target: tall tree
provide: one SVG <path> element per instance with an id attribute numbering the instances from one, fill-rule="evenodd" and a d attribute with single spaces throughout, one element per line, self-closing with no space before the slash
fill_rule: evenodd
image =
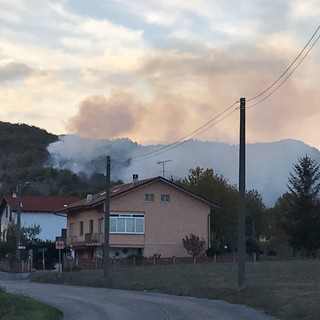
<path id="1" fill-rule="evenodd" d="M 290 192 L 286 198 L 285 208 L 282 219 L 282 225 L 288 237 L 290 245 L 297 249 L 304 249 L 308 256 L 316 257 L 317 251 L 320 247 L 320 203 L 319 199 L 320 183 L 320 168 L 318 163 L 314 160 L 307 156 L 298 159 L 298 163 L 294 165 L 292 174 L 291 172 L 288 179 L 288 188 Z"/>
<path id="2" fill-rule="evenodd" d="M 215 174 L 213 169 L 205 169 L 198 167 L 194 169 L 190 169 L 188 176 L 184 179 L 177 182 L 183 186 L 192 191 L 213 202 L 218 204 L 221 208 L 211 213 L 211 243 L 213 251 L 217 252 L 235 250 L 237 234 L 237 211 L 238 191 L 236 186 L 231 184 L 221 175 Z M 252 239 L 259 239 L 261 220 L 261 216 L 265 209 L 262 199 L 258 192 L 254 190 L 250 190 L 246 194 L 247 211 L 248 215 L 247 224 L 247 234 L 250 239 L 248 248 L 252 249 Z"/>

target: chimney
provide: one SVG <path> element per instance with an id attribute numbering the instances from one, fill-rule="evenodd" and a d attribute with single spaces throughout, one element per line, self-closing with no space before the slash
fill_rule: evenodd
<path id="1" fill-rule="evenodd" d="M 92 194 L 90 193 L 91 194 L 87 194 L 86 202 L 88 203 L 88 202 L 92 201 Z"/>
<path id="2" fill-rule="evenodd" d="M 133 185 L 135 185 L 138 181 L 138 174 L 133 174 Z"/>

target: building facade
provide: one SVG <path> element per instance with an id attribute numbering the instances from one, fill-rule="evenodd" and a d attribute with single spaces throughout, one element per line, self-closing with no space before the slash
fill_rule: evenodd
<path id="1" fill-rule="evenodd" d="M 157 255 L 164 257 L 182 257 L 188 255 L 182 244 L 182 239 L 192 233 L 197 235 L 209 245 L 210 225 L 210 213 L 212 208 L 218 208 L 217 205 L 161 177 L 139 181 L 117 186 L 111 189 L 110 198 L 110 217 L 109 221 L 110 257 L 126 257 L 132 255 L 142 255 L 146 257 Z M 95 195 L 88 195 L 86 199 L 66 207 L 64 211 L 67 215 L 67 245 L 76 252 L 78 258 L 91 258 L 102 257 L 102 245 L 104 241 L 104 208 L 106 196 L 105 191 Z"/>
<path id="2" fill-rule="evenodd" d="M 22 195 L 20 198 L 20 205 L 21 227 L 29 227 L 35 225 L 40 225 L 41 229 L 41 232 L 38 236 L 38 238 L 45 241 L 46 240 L 54 241 L 56 237 L 61 234 L 61 230 L 67 228 L 67 219 L 65 214 L 57 214 L 56 211 L 80 199 L 77 197 L 41 196 L 36 196 Z M 4 241 L 6 240 L 7 232 L 9 224 L 14 225 L 17 223 L 17 214 L 19 205 L 19 201 L 17 197 L 9 195 L 7 195 L 2 200 L 0 204 L 0 239 Z"/>

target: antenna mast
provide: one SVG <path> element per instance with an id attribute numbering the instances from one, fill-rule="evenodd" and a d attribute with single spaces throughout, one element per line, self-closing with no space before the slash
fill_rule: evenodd
<path id="1" fill-rule="evenodd" d="M 157 164 L 162 164 L 162 176 L 165 177 L 165 165 L 168 161 L 169 162 L 173 160 L 165 160 L 161 161 L 158 161 Z"/>

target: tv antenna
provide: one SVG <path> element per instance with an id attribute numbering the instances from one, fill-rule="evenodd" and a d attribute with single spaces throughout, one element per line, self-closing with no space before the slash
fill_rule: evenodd
<path id="1" fill-rule="evenodd" d="M 168 161 L 169 162 L 173 160 L 165 160 L 161 161 L 158 161 L 157 164 L 162 164 L 162 176 L 165 177 L 165 165 Z"/>

